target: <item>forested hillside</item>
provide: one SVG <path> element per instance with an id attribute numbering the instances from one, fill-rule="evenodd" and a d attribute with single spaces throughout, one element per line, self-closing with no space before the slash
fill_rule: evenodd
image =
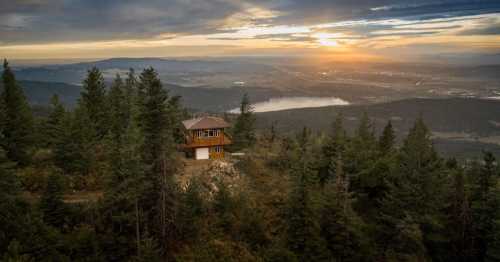
<path id="1" fill-rule="evenodd" d="M 485 151 L 474 160 L 462 161 L 444 158 L 436 152 L 424 117 L 419 115 L 399 142 L 392 122 L 385 122 L 381 133 L 374 132 L 375 122 L 360 110 L 356 127 L 346 128 L 348 119 L 343 114 L 313 114 L 295 119 L 294 126 L 305 126 L 307 118 L 320 119 L 329 132 L 318 133 L 305 127 L 295 132 L 286 132 L 271 123 L 266 128 L 259 130 L 247 96 L 243 96 L 240 115 L 226 116 L 233 124 L 231 135 L 235 142 L 231 149 L 247 153 L 238 159 L 229 157 L 225 161 L 235 166 L 239 175 L 232 181 L 221 179 L 208 186 L 202 178 L 194 176 L 186 183 L 181 183 L 183 154 L 177 150 L 182 140 L 181 121 L 189 117 L 177 96 L 172 96 L 163 86 L 155 70 L 149 67 L 137 75 L 131 70 L 125 79 L 118 76 L 107 89 L 102 73 L 96 67 L 88 70 L 76 107 L 70 108 L 54 95 L 47 117 L 34 116 L 23 91 L 6 61 L 2 76 L 3 88 L 0 95 L 0 257 L 3 261 L 500 261 L 500 170 L 494 154 Z M 93 195 L 81 201 L 70 201 L 75 194 Z"/>

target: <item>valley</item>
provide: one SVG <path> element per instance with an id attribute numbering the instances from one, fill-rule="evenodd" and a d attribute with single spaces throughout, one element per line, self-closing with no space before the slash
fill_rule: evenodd
<path id="1" fill-rule="evenodd" d="M 81 82 L 89 68 L 95 66 L 102 70 L 106 82 L 110 83 L 117 74 L 125 77 L 131 67 L 137 72 L 151 66 L 157 69 L 164 86 L 172 96 L 181 96 L 181 103 L 192 112 L 208 112 L 216 114 L 227 112 L 236 113 L 243 94 L 248 93 L 256 113 L 258 129 L 267 130 L 273 123 L 280 131 L 291 132 L 299 131 L 305 125 L 317 131 L 328 132 L 335 115 L 340 112 L 345 116 L 348 128 L 352 130 L 364 111 L 374 120 L 377 133 L 389 119 L 393 122 L 399 137 L 403 137 L 418 116 L 422 115 L 433 132 L 438 149 L 453 155 L 467 155 L 471 151 L 477 151 L 484 147 L 500 153 L 500 100 L 496 99 L 500 93 L 498 66 L 461 66 L 430 64 L 366 63 L 362 65 L 351 63 L 315 63 L 308 61 L 253 58 L 245 59 L 207 59 L 177 60 L 153 58 L 115 58 L 101 61 L 54 65 L 22 66 L 14 69 L 31 104 L 42 107 L 48 104 L 52 94 L 58 94 L 62 102 L 71 108 L 75 105 L 80 94 Z"/>

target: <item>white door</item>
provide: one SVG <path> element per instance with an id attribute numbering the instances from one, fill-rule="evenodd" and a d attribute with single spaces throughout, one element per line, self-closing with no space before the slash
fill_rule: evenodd
<path id="1" fill-rule="evenodd" d="M 195 152 L 195 156 L 196 160 L 209 159 L 209 148 L 196 148 Z"/>

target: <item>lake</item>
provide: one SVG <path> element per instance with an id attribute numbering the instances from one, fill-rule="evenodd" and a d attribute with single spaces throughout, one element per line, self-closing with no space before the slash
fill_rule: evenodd
<path id="1" fill-rule="evenodd" d="M 253 111 L 257 113 L 264 112 L 279 111 L 291 109 L 304 108 L 324 107 L 329 106 L 341 106 L 351 104 L 347 101 L 336 97 L 284 97 L 280 98 L 272 98 L 267 101 L 263 102 L 259 102 L 252 105 Z M 236 108 L 229 111 L 231 113 L 239 113 L 239 108 Z"/>

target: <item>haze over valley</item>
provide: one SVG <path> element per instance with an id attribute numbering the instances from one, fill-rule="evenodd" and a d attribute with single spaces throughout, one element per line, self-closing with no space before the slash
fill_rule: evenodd
<path id="1" fill-rule="evenodd" d="M 324 110 L 355 112 L 350 117 L 353 126 L 363 110 L 375 118 L 379 131 L 384 122 L 391 119 L 398 127 L 398 133 L 402 136 L 407 132 L 409 125 L 421 112 L 429 123 L 439 147 L 445 151 L 463 155 L 457 148 L 465 147 L 470 149 L 475 144 L 477 148 L 486 145 L 500 153 L 499 108 L 495 106 L 500 103 L 500 64 L 477 65 L 383 62 L 312 62 L 305 59 L 276 57 L 237 57 L 233 58 L 190 58 L 178 59 L 140 58 L 118 58 L 89 62 L 61 64 L 14 66 L 14 70 L 32 105 L 47 106 L 53 93 L 58 94 L 63 102 L 71 107 L 75 105 L 81 91 L 81 83 L 89 68 L 96 67 L 102 70 L 105 80 L 110 83 L 117 74 L 125 78 L 130 68 L 138 72 L 147 67 L 154 67 L 158 72 L 160 78 L 171 95 L 180 95 L 182 104 L 194 112 L 209 112 L 221 114 L 225 112 L 237 113 L 240 100 L 244 93 L 248 93 L 259 120 L 259 128 L 267 129 L 274 122 L 288 130 L 300 130 L 305 123 L 319 131 L 328 132 L 329 122 L 334 116 L 330 115 L 326 118 L 309 117 L 304 121 L 296 121 L 287 117 L 288 113 L 263 113 L 273 111 L 292 110 L 294 118 L 308 113 L 311 108 L 325 108 Z M 455 125 L 456 117 L 471 124 L 467 127 Z M 386 108 L 390 113 L 379 115 L 374 108 Z M 483 112 L 491 116 L 478 118 L 476 111 Z M 442 115 L 438 124 L 434 123 L 436 115 Z M 399 127 L 400 122 L 408 123 Z M 402 101 L 394 107 L 396 101 Z"/>

